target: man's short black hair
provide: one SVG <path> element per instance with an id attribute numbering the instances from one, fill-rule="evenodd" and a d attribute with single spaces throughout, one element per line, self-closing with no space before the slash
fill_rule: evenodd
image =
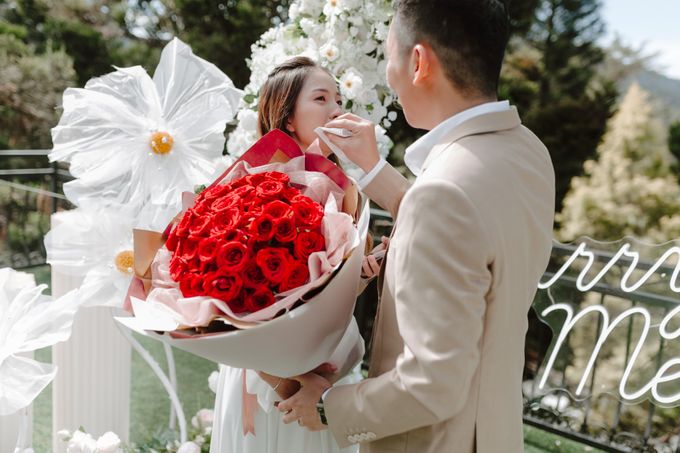
<path id="1" fill-rule="evenodd" d="M 396 39 L 401 47 L 409 50 L 417 43 L 427 44 L 431 47 L 438 58 L 448 79 L 459 89 L 467 95 L 479 95 L 488 96 L 497 94 L 500 72 L 509 36 L 509 20 L 505 3 L 500 0 L 395 0 Z"/>

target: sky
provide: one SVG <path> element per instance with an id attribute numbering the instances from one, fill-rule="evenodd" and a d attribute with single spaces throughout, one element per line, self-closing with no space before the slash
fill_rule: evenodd
<path id="1" fill-rule="evenodd" d="M 605 43 L 611 42 L 615 33 L 622 37 L 623 42 L 634 47 L 646 43 L 644 48 L 649 52 L 659 52 L 659 56 L 655 61 L 657 70 L 666 76 L 680 79 L 680 0 L 603 0 L 602 16 L 607 26 L 607 34 L 603 39 Z"/>

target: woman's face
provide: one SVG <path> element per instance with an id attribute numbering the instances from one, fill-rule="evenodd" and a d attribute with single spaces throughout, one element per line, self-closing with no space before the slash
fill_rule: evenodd
<path id="1" fill-rule="evenodd" d="M 315 128 L 323 126 L 331 120 L 342 114 L 341 105 L 341 99 L 335 82 L 331 76 L 323 70 L 317 68 L 308 75 L 297 99 L 292 117 L 288 119 L 287 129 L 304 150 L 308 147 L 319 137 L 313 132 Z"/>

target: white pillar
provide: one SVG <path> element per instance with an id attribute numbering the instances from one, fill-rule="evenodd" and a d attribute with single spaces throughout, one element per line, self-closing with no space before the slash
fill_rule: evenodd
<path id="1" fill-rule="evenodd" d="M 71 337 L 68 341 L 53 346 L 53 363 L 59 367 L 53 385 L 53 453 L 65 453 L 65 444 L 54 435 L 58 430 L 65 429 L 72 431 L 81 426 L 96 438 L 107 431 L 112 431 L 119 435 L 123 442 L 129 442 L 131 347 L 115 326 L 109 308 L 96 307 L 82 309 L 76 316 Z M 52 294 L 56 298 L 79 286 L 80 280 L 62 274 L 53 265 L 52 270 Z"/>

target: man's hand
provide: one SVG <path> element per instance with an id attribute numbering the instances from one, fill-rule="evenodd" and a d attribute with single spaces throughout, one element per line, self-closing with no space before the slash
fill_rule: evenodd
<path id="1" fill-rule="evenodd" d="M 262 379 L 270 385 L 281 399 L 285 400 L 289 398 L 299 391 L 300 387 L 300 383 L 298 380 L 283 378 L 271 375 L 261 371 L 257 373 Z M 315 373 L 330 381 L 334 378 L 337 371 L 337 367 L 330 363 L 323 363 L 309 373 Z"/>
<path id="2" fill-rule="evenodd" d="M 325 390 L 331 387 L 331 384 L 324 378 L 314 373 L 309 373 L 302 375 L 290 378 L 300 383 L 301 387 L 297 393 L 288 399 L 278 404 L 278 410 L 285 414 L 282 421 L 287 424 L 297 421 L 299 425 L 304 427 L 311 431 L 319 431 L 328 428 L 322 423 L 318 412 L 316 406 Z"/>
<path id="3" fill-rule="evenodd" d="M 347 113 L 342 115 L 326 124 L 324 127 L 348 129 L 353 135 L 349 137 L 340 137 L 333 134 L 326 134 L 330 141 L 340 148 L 347 157 L 351 161 L 367 173 L 371 171 L 380 160 L 380 156 L 378 152 L 375 134 L 375 125 L 371 121 L 363 119 L 351 113 Z"/>

